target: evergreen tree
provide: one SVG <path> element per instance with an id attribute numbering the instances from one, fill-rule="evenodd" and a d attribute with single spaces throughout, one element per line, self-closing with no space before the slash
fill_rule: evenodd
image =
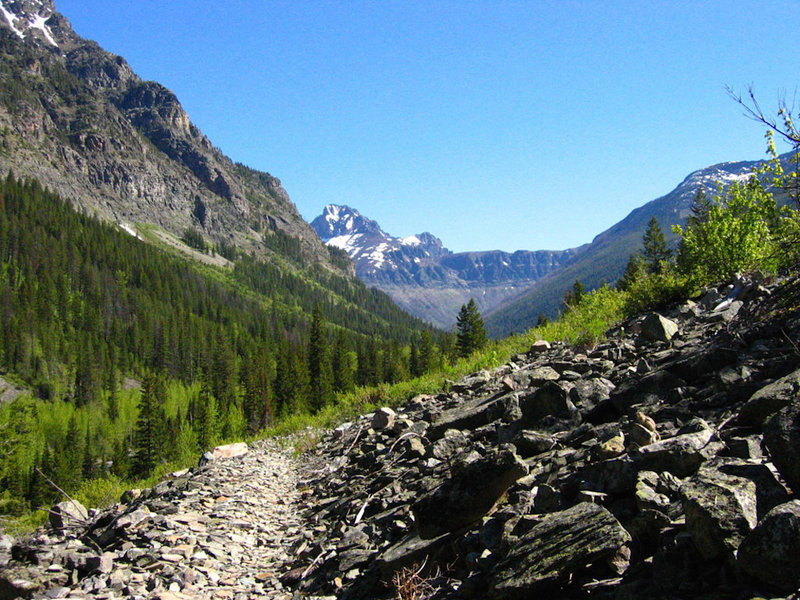
<path id="1" fill-rule="evenodd" d="M 328 350 L 327 336 L 321 307 L 318 303 L 314 308 L 312 315 L 307 355 L 308 355 L 308 366 L 310 401 L 310 406 L 313 412 L 317 412 L 332 401 L 333 395 L 333 377 Z"/>
<path id="2" fill-rule="evenodd" d="M 638 252 L 630 255 L 626 268 L 621 278 L 617 281 L 616 288 L 623 291 L 629 290 L 634 283 L 647 275 L 647 268 L 643 256 Z"/>
<path id="3" fill-rule="evenodd" d="M 586 293 L 585 287 L 581 281 L 577 280 L 574 283 L 572 288 L 565 293 L 564 299 L 565 311 L 569 311 L 578 306 Z"/>
<path id="4" fill-rule="evenodd" d="M 473 297 L 469 302 L 461 307 L 460 311 L 457 317 L 457 336 L 456 345 L 458 356 L 463 357 L 469 356 L 473 352 L 483 347 L 487 341 L 487 337 L 483 320 Z"/>
<path id="5" fill-rule="evenodd" d="M 276 359 L 276 370 L 273 388 L 274 392 L 275 408 L 276 413 L 281 416 L 287 414 L 293 397 L 293 383 L 294 379 L 291 370 L 291 365 L 290 346 L 285 339 L 278 346 L 278 351 Z"/>
<path id="6" fill-rule="evenodd" d="M 201 375 L 200 390 L 198 395 L 196 412 L 195 427 L 196 436 L 199 450 L 203 452 L 214 446 L 217 441 L 218 433 L 218 425 L 217 418 L 218 414 L 216 401 L 210 390 L 208 368 L 202 370 Z"/>
<path id="7" fill-rule="evenodd" d="M 143 380 L 139 406 L 139 412 L 134 443 L 135 451 L 133 470 L 136 475 L 144 476 L 150 473 L 162 456 L 165 434 L 164 430 L 165 422 L 163 407 L 166 397 L 166 388 L 162 377 L 149 371 Z"/>
<path id="8" fill-rule="evenodd" d="M 424 330 L 420 335 L 419 352 L 419 370 L 421 375 L 429 371 L 434 367 L 435 349 L 431 335 L 428 330 Z"/>
<path id="9" fill-rule="evenodd" d="M 345 392 L 350 391 L 355 387 L 355 371 L 352 358 L 346 340 L 344 331 L 340 329 L 337 333 L 335 340 L 332 359 L 333 379 L 333 383 L 335 391 L 341 391 Z"/>
<path id="10" fill-rule="evenodd" d="M 236 358 L 233 351 L 231 342 L 225 334 L 220 330 L 216 338 L 213 353 L 210 383 L 212 393 L 216 401 L 219 414 L 225 414 L 230 406 L 236 402 Z"/>
<path id="11" fill-rule="evenodd" d="M 713 199 L 709 198 L 704 189 L 701 185 L 698 189 L 692 201 L 690 209 L 692 214 L 687 219 L 687 227 L 691 227 L 703 223 L 707 221 L 711 209 L 714 205 Z"/>
<path id="12" fill-rule="evenodd" d="M 267 357 L 265 353 L 253 353 L 246 368 L 245 379 L 245 390 L 243 404 L 244 413 L 248 433 L 253 434 L 267 426 L 273 417 L 273 411 L 271 399 L 271 386 L 267 366 Z"/>
<path id="13" fill-rule="evenodd" d="M 63 445 L 57 455 L 56 483 L 63 489 L 67 491 L 72 491 L 78 488 L 82 480 L 83 440 L 74 412 L 68 424 L 65 437 L 63 441 Z"/>
<path id="14" fill-rule="evenodd" d="M 642 254 L 648 273 L 659 273 L 663 272 L 665 266 L 669 261 L 672 255 L 672 251 L 667 246 L 664 234 L 658 222 L 657 218 L 653 215 L 643 236 L 643 250 Z"/>
<path id="15" fill-rule="evenodd" d="M 409 371 L 412 377 L 419 377 L 423 373 L 420 367 L 419 356 L 419 348 L 416 340 L 412 340 L 410 348 L 409 361 Z"/>

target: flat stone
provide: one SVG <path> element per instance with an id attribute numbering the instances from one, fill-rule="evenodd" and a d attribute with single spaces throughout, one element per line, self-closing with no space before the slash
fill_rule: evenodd
<path id="1" fill-rule="evenodd" d="M 563 511 L 548 514 L 515 544 L 493 574 L 489 597 L 500 599 L 520 599 L 553 592 L 568 582 L 571 574 L 587 565 L 614 558 L 622 547 L 631 541 L 631 537 L 609 511 L 599 505 L 585 502 Z"/>
<path id="2" fill-rule="evenodd" d="M 679 477 L 685 477 L 695 472 L 703 462 L 714 456 L 724 448 L 724 444 L 714 439 L 714 432 L 710 429 L 678 435 L 631 451 L 628 453 L 639 469 L 654 471 L 658 472 L 667 471 Z"/>
<path id="3" fill-rule="evenodd" d="M 216 447 L 212 450 L 212 454 L 215 459 L 231 458 L 241 456 L 248 452 L 248 445 L 244 442 L 235 443 Z"/>
<path id="4" fill-rule="evenodd" d="M 510 446 L 500 446 L 498 449 L 484 457 L 480 457 L 461 466 L 450 478 L 415 502 L 412 507 L 418 532 L 423 539 L 431 539 L 475 522 L 488 512 L 505 492 L 512 483 L 528 473 L 528 467 Z"/>

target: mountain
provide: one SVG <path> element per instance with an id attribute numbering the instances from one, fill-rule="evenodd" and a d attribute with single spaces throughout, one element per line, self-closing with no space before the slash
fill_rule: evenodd
<path id="1" fill-rule="evenodd" d="M 517 294 L 556 269 L 573 255 L 577 250 L 553 251 L 519 251 L 512 253 L 496 251 L 453 253 L 435 236 L 427 232 L 403 238 L 394 237 L 383 231 L 379 224 L 347 206 L 329 205 L 311 224 L 321 239 L 329 246 L 344 249 L 354 262 L 356 273 L 362 281 L 387 293 L 403 308 L 412 314 L 446 329 L 453 325 L 460 306 L 473 297 L 482 311 L 488 311 L 506 299 Z"/>
<path id="2" fill-rule="evenodd" d="M 75 339 L 69 332 L 89 329 L 85 321 L 105 323 L 104 335 L 91 340 L 91 369 L 140 375 L 143 369 L 162 370 L 165 347 L 173 358 L 186 335 L 206 332 L 202 346 L 209 349 L 212 337 L 238 340 L 234 353 L 242 366 L 257 347 L 271 366 L 280 350 L 303 354 L 311 315 L 315 308 L 340 338 L 340 351 L 353 351 L 370 341 L 372 358 L 381 350 L 375 343 L 406 343 L 430 326 L 402 311 L 387 296 L 357 280 L 351 260 L 339 250 L 326 247 L 299 214 L 277 178 L 230 161 L 190 120 L 174 94 L 160 84 L 139 79 L 125 60 L 78 36 L 50 0 L 0 0 L 0 217 L 4 217 L 0 233 L 0 275 L 5 347 L 0 352 L 0 372 L 13 374 L 17 383 L 69 392 L 67 384 L 77 350 L 64 342 L 41 347 L 41 339 Z M 47 311 L 29 314 L 26 305 L 54 305 L 54 298 L 66 298 L 91 312 L 91 317 L 62 310 L 55 325 Z M 167 369 L 188 384 L 196 377 L 200 353 L 184 345 L 190 359 L 183 367 Z M 130 336 L 138 341 L 131 350 L 130 339 L 111 336 L 110 328 L 145 327 Z M 132 307 L 118 308 L 134 293 L 146 299 Z M 154 257 L 162 251 L 178 261 L 168 263 Z M 11 214 L 12 202 L 3 193 L 15 196 L 19 214 Z M 61 208 L 62 200 L 86 221 Z M 36 363 L 22 347 L 35 348 Z M 189 324 L 192 317 L 205 321 L 202 326 Z M 56 365 L 44 373 L 42 360 Z M 6 280 L 4 273 L 25 273 Z M 176 298 L 189 293 L 198 298 Z"/>
<path id="3" fill-rule="evenodd" d="M 57 12 L 52 0 L 1 0 L 0 13 L 0 175 L 12 170 L 17 177 L 32 177 L 85 211 L 130 230 L 144 224 L 155 227 L 160 238 L 179 238 L 188 230 L 196 230 L 212 244 L 233 246 L 265 258 L 281 254 L 285 235 L 293 239 L 302 261 L 348 270 L 348 265 L 336 265 L 309 225 L 302 219 L 278 179 L 230 160 L 193 124 L 175 95 L 161 84 L 140 79 L 123 58 L 105 51 L 95 42 L 81 38 L 72 29 L 68 19 Z"/>
<path id="4" fill-rule="evenodd" d="M 691 201 L 702 186 L 711 197 L 716 193 L 717 182 L 724 185 L 747 179 L 760 161 L 740 161 L 716 164 L 691 173 L 671 192 L 634 210 L 622 220 L 595 237 L 590 244 L 581 247 L 559 268 L 533 283 L 531 287 L 497 307 L 485 315 L 487 331 L 491 337 L 501 337 L 515 331 L 524 331 L 535 324 L 540 313 L 553 317 L 561 310 L 564 294 L 579 279 L 588 290 L 598 287 L 604 282 L 613 282 L 621 276 L 631 254 L 641 249 L 643 235 L 651 218 L 656 216 L 668 242 L 675 243 L 675 237 L 671 230 L 672 225 L 684 224 L 690 213 Z"/>

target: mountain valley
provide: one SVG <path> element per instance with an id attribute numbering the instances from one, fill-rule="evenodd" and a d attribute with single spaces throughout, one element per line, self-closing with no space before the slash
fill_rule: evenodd
<path id="1" fill-rule="evenodd" d="M 345 250 L 354 262 L 356 273 L 362 281 L 385 292 L 408 312 L 443 329 L 450 329 L 454 325 L 459 307 L 474 298 L 482 312 L 490 312 L 505 301 L 528 289 L 541 278 L 556 271 L 577 253 L 578 249 L 559 251 L 519 251 L 512 253 L 494 251 L 453 253 L 442 245 L 441 240 L 427 232 L 403 238 L 393 237 L 382 230 L 379 224 L 347 206 L 328 205 L 322 214 L 310 223 L 325 244 Z"/>
<path id="2" fill-rule="evenodd" d="M 775 130 L 791 140 L 795 151 L 769 162 L 725 162 L 693 172 L 668 194 L 643 205 L 583 246 L 564 250 L 452 252 L 431 232 L 397 238 L 350 206 L 329 203 L 312 223 L 305 222 L 278 178 L 230 160 L 192 122 L 173 91 L 136 75 L 126 60 L 77 35 L 51 0 L 0 0 L 0 600 L 242 600 L 253 598 L 328 600 L 702 599 L 795 598 L 800 587 L 800 435 L 800 136 L 785 106 Z"/>

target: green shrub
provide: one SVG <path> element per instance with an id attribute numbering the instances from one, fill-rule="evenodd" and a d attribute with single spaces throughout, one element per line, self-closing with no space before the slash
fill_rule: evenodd
<path id="1" fill-rule="evenodd" d="M 638 278 L 628 286 L 623 302 L 623 311 L 626 316 L 631 316 L 641 312 L 665 306 L 670 303 L 681 300 L 690 296 L 692 288 L 689 278 L 677 272 L 673 269 L 668 269 L 658 273 L 654 273 Z"/>

